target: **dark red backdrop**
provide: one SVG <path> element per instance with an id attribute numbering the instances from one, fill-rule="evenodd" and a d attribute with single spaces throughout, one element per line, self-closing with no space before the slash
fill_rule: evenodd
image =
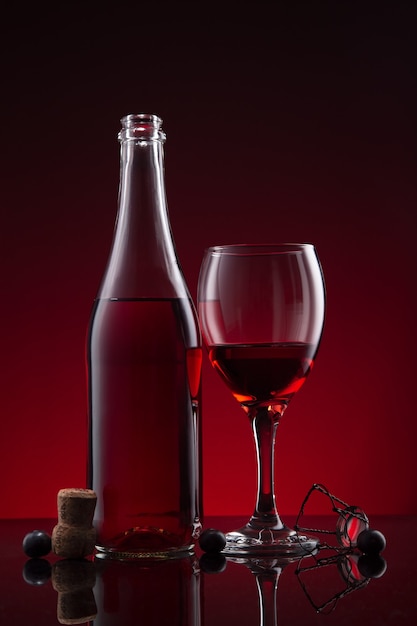
<path id="1" fill-rule="evenodd" d="M 327 325 L 314 371 L 280 424 L 277 449 L 277 495 L 281 513 L 295 514 L 311 482 L 323 482 L 342 499 L 363 506 L 368 513 L 417 513 L 414 392 L 416 332 L 416 237 L 414 37 L 411 2 L 353 8 L 291 3 L 292 10 L 272 10 L 276 3 L 259 3 L 228 12 L 212 8 L 194 10 L 192 4 L 128 11 L 79 13 L 59 8 L 44 13 L 9 16 L 1 41 L 3 62 L 1 200 L 1 377 L 0 464 L 2 480 L 0 517 L 56 516 L 55 498 L 58 488 L 84 485 L 86 432 L 84 346 L 85 328 L 110 245 L 116 209 L 119 157 L 116 136 L 122 114 L 145 111 L 161 115 L 167 135 L 166 154 L 167 193 L 177 248 L 193 297 L 204 247 L 215 244 L 239 242 L 307 241 L 315 243 L 325 272 L 328 296 Z M 205 360 L 204 371 L 204 498 L 206 514 L 250 514 L 254 502 L 255 460 L 250 428 L 243 413 Z M 326 503 L 318 499 L 313 512 L 328 512 Z"/>

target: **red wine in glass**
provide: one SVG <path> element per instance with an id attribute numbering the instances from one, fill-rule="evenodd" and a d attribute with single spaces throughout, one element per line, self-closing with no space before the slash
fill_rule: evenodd
<path id="1" fill-rule="evenodd" d="M 301 343 L 280 343 L 276 344 L 233 345 L 217 346 L 210 349 L 209 356 L 211 363 L 231 390 L 234 396 L 244 407 L 273 405 L 276 399 L 280 405 L 285 398 L 289 402 L 293 395 L 301 388 L 312 367 L 316 349 L 314 345 Z"/>

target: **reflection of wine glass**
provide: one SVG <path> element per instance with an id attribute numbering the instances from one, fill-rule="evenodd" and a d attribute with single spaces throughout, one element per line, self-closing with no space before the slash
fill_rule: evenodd
<path id="1" fill-rule="evenodd" d="M 279 579 L 285 567 L 293 561 L 298 561 L 303 557 L 290 557 L 286 556 L 278 558 L 266 557 L 248 557 L 238 558 L 233 556 L 228 558 L 230 561 L 244 565 L 251 571 L 255 578 L 258 593 L 260 617 L 260 626 L 277 626 L 278 622 L 277 593 Z"/>
<path id="2" fill-rule="evenodd" d="M 200 273 L 198 289 L 198 305 L 203 336 L 211 362 L 251 420 L 256 443 L 258 472 L 258 489 L 256 507 L 248 524 L 239 530 L 228 533 L 225 552 L 229 554 L 301 554 L 316 548 L 317 540 L 297 533 L 283 524 L 276 509 L 273 477 L 275 431 L 279 420 L 293 395 L 300 389 L 312 367 L 321 338 L 325 309 L 324 283 L 319 262 L 314 247 L 310 244 L 281 244 L 277 245 L 235 245 L 214 247 L 206 250 Z"/>
<path id="3" fill-rule="evenodd" d="M 245 565 L 252 573 L 255 577 L 258 594 L 260 618 L 260 626 L 277 626 L 278 622 L 277 607 L 277 592 L 280 576 L 285 566 L 291 562 L 291 559 L 281 558 L 283 559 L 249 558 L 243 558 L 229 557 L 229 560 Z"/>

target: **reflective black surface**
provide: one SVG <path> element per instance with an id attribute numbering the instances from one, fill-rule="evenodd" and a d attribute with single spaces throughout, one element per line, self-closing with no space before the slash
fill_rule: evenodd
<path id="1" fill-rule="evenodd" d="M 52 530 L 56 520 L 0 520 L 0 623 L 19 626 L 25 624 L 48 626 L 63 623 L 83 623 L 83 617 L 92 626 L 165 625 L 176 626 L 269 625 L 288 626 L 324 624 L 393 625 L 397 626 L 417 624 L 417 603 L 416 580 L 417 566 L 416 517 L 373 517 L 370 525 L 384 533 L 388 544 L 382 555 L 386 565 L 378 573 L 385 571 L 379 578 L 366 578 L 378 570 L 378 561 L 358 563 L 360 553 L 349 559 L 328 551 L 286 565 L 272 561 L 249 560 L 244 562 L 204 557 L 199 549 L 194 557 L 169 562 L 122 562 L 91 560 L 83 562 L 71 562 L 60 560 L 51 555 L 40 560 L 29 560 L 22 551 L 22 540 L 27 532 L 34 529 Z M 240 518 L 207 518 L 204 527 L 214 527 L 225 531 L 245 520 Z M 315 518 L 312 523 L 316 528 L 332 527 L 336 519 L 329 517 Z"/>

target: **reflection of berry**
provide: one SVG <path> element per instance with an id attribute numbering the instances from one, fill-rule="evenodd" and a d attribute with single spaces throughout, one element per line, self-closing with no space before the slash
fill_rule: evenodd
<path id="1" fill-rule="evenodd" d="M 33 558 L 26 561 L 23 570 L 23 577 L 25 581 L 29 584 L 34 585 L 43 585 L 50 579 L 51 575 L 51 565 L 47 560 L 38 558 Z"/>
<path id="2" fill-rule="evenodd" d="M 384 535 L 379 531 L 370 529 L 366 529 L 360 533 L 357 539 L 357 548 L 362 552 L 366 554 L 377 554 L 381 552 L 385 549 L 386 545 L 386 541 Z"/>
<path id="3" fill-rule="evenodd" d="M 47 555 L 51 550 L 51 538 L 49 534 L 44 531 L 34 530 L 26 535 L 23 540 L 22 546 L 25 554 L 29 557 L 41 557 Z"/>
<path id="4" fill-rule="evenodd" d="M 362 554 L 359 558 L 358 563 L 358 567 L 361 574 L 366 578 L 379 578 L 386 572 L 387 566 L 385 559 L 378 554 Z"/>
<path id="5" fill-rule="evenodd" d="M 222 554 L 216 553 L 205 553 L 200 558 L 199 562 L 201 569 L 204 573 L 211 574 L 215 574 L 222 573 L 226 568 L 226 558 Z"/>
<path id="6" fill-rule="evenodd" d="M 224 534 L 220 530 L 209 528 L 203 531 L 199 539 L 199 544 L 201 549 L 205 552 L 212 553 L 217 553 L 222 551 L 226 544 L 226 539 Z"/>

